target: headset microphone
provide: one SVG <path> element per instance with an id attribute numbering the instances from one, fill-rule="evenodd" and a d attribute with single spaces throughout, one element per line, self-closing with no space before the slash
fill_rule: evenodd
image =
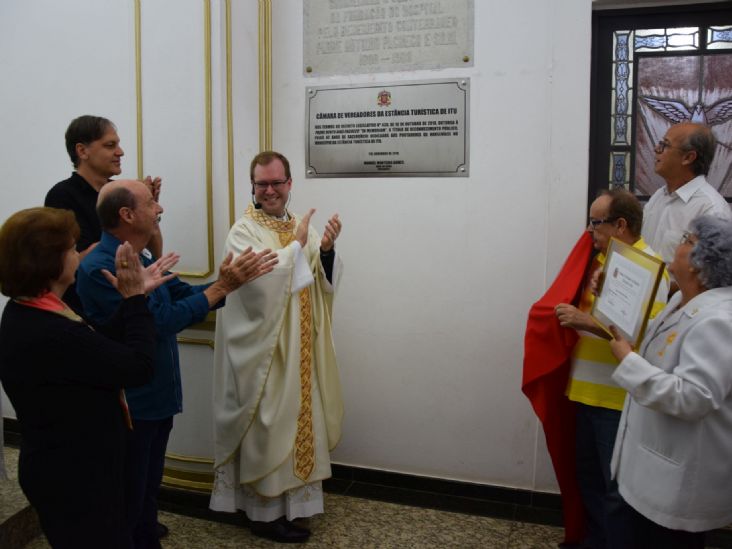
<path id="1" fill-rule="evenodd" d="M 252 193 L 251 191 L 252 198 L 252 202 L 254 206 L 255 209 L 261 209 L 262 207 L 262 205 L 260 203 L 256 202 L 254 189 L 252 186 Z"/>

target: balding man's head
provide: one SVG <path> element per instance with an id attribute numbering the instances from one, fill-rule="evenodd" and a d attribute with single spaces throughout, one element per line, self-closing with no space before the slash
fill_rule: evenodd
<path id="1" fill-rule="evenodd" d="M 120 222 L 120 210 L 123 208 L 135 209 L 140 198 L 149 193 L 147 186 L 139 181 L 135 180 L 116 180 L 108 183 L 101 188 L 98 198 L 96 210 L 100 221 L 101 228 L 107 232 L 118 227 Z"/>
<path id="2" fill-rule="evenodd" d="M 714 155 L 716 147 L 716 139 L 709 128 L 701 124 L 688 122 L 683 122 L 670 127 L 656 149 L 656 172 L 668 181 L 681 178 L 685 175 L 690 178 L 700 175 L 708 174 Z"/>

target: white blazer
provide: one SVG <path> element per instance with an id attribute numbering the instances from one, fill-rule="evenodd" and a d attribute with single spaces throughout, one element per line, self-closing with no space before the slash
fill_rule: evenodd
<path id="1" fill-rule="evenodd" d="M 682 297 L 678 291 L 662 312 L 650 323 L 639 352 L 627 355 L 614 372 L 613 379 L 628 391 L 616 439 L 610 471 L 618 481 L 620 493 L 629 504 L 647 518 L 667 528 L 697 532 L 725 526 L 732 523 L 732 286 L 705 291 L 675 311 Z"/>

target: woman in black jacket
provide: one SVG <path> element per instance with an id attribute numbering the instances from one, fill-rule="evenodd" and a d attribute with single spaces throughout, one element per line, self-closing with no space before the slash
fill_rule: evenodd
<path id="1" fill-rule="evenodd" d="M 53 548 L 121 547 L 124 441 L 129 424 L 123 388 L 143 385 L 152 378 L 155 335 L 153 320 L 145 301 L 145 294 L 173 276 L 162 271 L 172 266 L 169 256 L 145 270 L 127 242 L 119 247 L 116 258 L 116 275 L 104 274 L 124 297 L 110 333 L 103 335 L 93 330 L 60 299 L 74 280 L 79 258 L 74 245 L 80 231 L 71 211 L 48 208 L 34 208 L 14 213 L 0 229 L 0 291 L 11 299 L 6 305 L 0 323 L 0 379 L 17 415 L 21 433 L 18 482 L 38 514 L 45 535 Z"/>

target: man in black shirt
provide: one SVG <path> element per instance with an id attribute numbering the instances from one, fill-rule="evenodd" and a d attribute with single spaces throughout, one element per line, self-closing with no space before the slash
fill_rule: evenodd
<path id="1" fill-rule="evenodd" d="M 65 145 L 74 168 L 70 177 L 54 185 L 47 194 L 44 202 L 44 206 L 66 209 L 73 211 L 81 230 L 76 246 L 80 254 L 79 262 L 97 245 L 101 237 L 101 228 L 96 209 L 97 200 L 100 189 L 114 176 L 121 175 L 121 158 L 124 154 L 115 125 L 109 120 L 100 116 L 84 115 L 71 121 L 65 133 Z M 83 316 L 83 308 L 73 283 L 64 294 L 63 301 L 79 314 Z M 156 259 L 162 255 L 162 236 L 156 223 L 154 232 L 147 245 L 148 250 Z M 147 176 L 143 182 L 150 188 L 155 201 L 158 201 L 161 187 L 161 178 Z M 169 530 L 165 525 L 158 523 L 157 530 L 160 537 L 166 536 Z"/>
<path id="2" fill-rule="evenodd" d="M 84 115 L 72 120 L 65 133 L 66 148 L 74 168 L 71 177 L 54 185 L 46 195 L 44 206 L 73 210 L 81 230 L 77 245 L 81 260 L 100 241 L 101 229 L 96 210 L 96 204 L 99 191 L 112 177 L 121 173 L 121 158 L 124 154 L 115 125 L 106 118 L 89 115 Z M 155 258 L 160 257 L 162 253 L 162 237 L 158 229 L 146 247 Z M 64 301 L 78 313 L 82 314 L 81 304 L 72 284 L 64 296 Z M 148 176 L 144 181 L 151 190 L 156 202 L 159 198 L 161 179 Z"/>

